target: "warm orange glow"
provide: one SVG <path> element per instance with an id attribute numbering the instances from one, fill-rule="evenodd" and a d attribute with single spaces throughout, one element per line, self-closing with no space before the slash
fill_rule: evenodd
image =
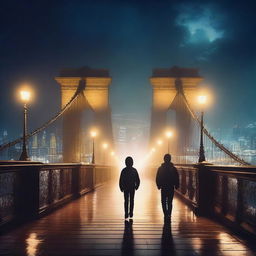
<path id="1" fill-rule="evenodd" d="M 42 241 L 37 238 L 37 234 L 35 233 L 31 233 L 27 239 L 26 240 L 27 248 L 26 246 L 27 255 L 30 256 L 34 256 L 38 254 L 38 249 L 39 245 Z"/>
<path id="2" fill-rule="evenodd" d="M 173 132 L 171 131 L 166 131 L 166 136 L 167 138 L 171 138 L 173 136 Z"/>
<path id="3" fill-rule="evenodd" d="M 157 143 L 160 147 L 163 143 L 163 141 L 159 139 L 158 141 L 157 139 Z"/>
<path id="4" fill-rule="evenodd" d="M 34 99 L 34 88 L 29 85 L 30 84 L 24 83 L 22 84 L 16 88 L 15 93 L 15 97 L 17 101 L 17 102 L 21 102 L 25 104 L 29 102 L 30 104 Z"/>
<path id="5" fill-rule="evenodd" d="M 209 85 L 205 85 L 201 88 L 198 88 L 197 94 L 196 92 L 194 95 L 194 101 L 193 101 L 195 109 L 199 108 L 198 110 L 203 107 L 205 108 L 206 107 L 212 106 L 215 100 L 215 93 L 211 88 L 210 90 Z"/>
<path id="6" fill-rule="evenodd" d="M 103 146 L 102 144 L 103 149 L 107 149 L 108 148 L 108 144 L 107 143 L 103 143 Z"/>
<path id="7" fill-rule="evenodd" d="M 92 138 L 95 138 L 97 135 L 97 131 L 96 130 L 92 130 L 90 133 Z"/>
<path id="8" fill-rule="evenodd" d="M 29 102 L 29 101 L 31 97 L 31 92 L 27 90 L 21 90 L 20 93 L 20 97 L 22 101 L 22 102 L 26 103 Z"/>
<path id="9" fill-rule="evenodd" d="M 111 156 L 115 156 L 115 152 L 113 151 L 109 154 L 111 154 Z"/>
<path id="10" fill-rule="evenodd" d="M 207 96 L 205 95 L 199 95 L 198 98 L 198 103 L 201 105 L 205 105 L 207 102 Z"/>
<path id="11" fill-rule="evenodd" d="M 152 153 L 156 151 L 157 150 L 153 147 L 151 150 Z"/>

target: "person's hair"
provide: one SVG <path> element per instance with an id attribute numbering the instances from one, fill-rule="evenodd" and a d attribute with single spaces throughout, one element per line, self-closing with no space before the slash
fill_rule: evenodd
<path id="1" fill-rule="evenodd" d="M 133 165 L 133 161 L 132 157 L 128 156 L 125 160 L 125 163 L 127 167 L 132 167 Z"/>
<path id="2" fill-rule="evenodd" d="M 165 163 L 169 163 L 171 160 L 171 155 L 169 154 L 165 154 L 164 157 L 164 161 Z"/>

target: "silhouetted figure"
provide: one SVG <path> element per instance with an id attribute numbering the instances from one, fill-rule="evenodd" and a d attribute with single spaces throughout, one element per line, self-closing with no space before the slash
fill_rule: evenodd
<path id="1" fill-rule="evenodd" d="M 139 188 L 140 182 L 139 176 L 137 171 L 133 166 L 133 160 L 131 157 L 127 157 L 125 161 L 126 166 L 121 172 L 120 178 L 119 181 L 119 186 L 121 191 L 124 192 L 124 200 L 125 218 L 131 217 L 130 218 L 134 217 L 133 216 L 134 202 L 135 189 L 136 190 Z M 128 209 L 129 207 L 129 211 L 128 213 Z"/>
<path id="2" fill-rule="evenodd" d="M 133 221 L 131 218 L 129 221 L 125 220 L 125 227 L 123 236 L 122 247 L 122 251 L 121 255 L 124 256 L 130 256 L 134 255 L 134 247 L 133 230 Z"/>
<path id="3" fill-rule="evenodd" d="M 162 207 L 165 219 L 165 221 L 170 220 L 171 215 L 172 211 L 172 204 L 174 193 L 174 186 L 177 190 L 179 187 L 179 178 L 177 170 L 171 161 L 171 155 L 167 153 L 164 157 L 164 162 L 158 169 L 156 177 L 156 182 L 158 189 L 161 189 L 161 199 Z"/>

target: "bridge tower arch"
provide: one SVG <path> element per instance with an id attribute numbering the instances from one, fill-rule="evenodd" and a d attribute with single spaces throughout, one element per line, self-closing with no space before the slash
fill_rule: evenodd
<path id="1" fill-rule="evenodd" d="M 65 69 L 61 71 L 59 76 L 54 79 L 59 83 L 61 91 L 61 104 L 62 108 L 69 102 L 76 91 L 81 80 L 85 80 L 85 87 L 83 91 L 84 96 L 82 104 L 77 102 L 75 107 L 68 111 L 63 120 L 63 162 L 80 162 L 81 138 L 81 114 L 85 108 L 89 106 L 94 112 L 94 126 L 104 130 L 104 134 L 108 141 L 112 143 L 113 141 L 111 114 L 111 110 L 109 104 L 109 88 L 111 81 L 108 70 L 102 69 L 93 69 L 86 67 L 76 69 Z"/>
<path id="2" fill-rule="evenodd" d="M 175 134 L 176 140 L 175 152 L 178 155 L 182 155 L 183 146 L 187 144 L 187 137 L 190 127 L 190 115 L 187 109 L 179 98 L 177 94 L 181 89 L 192 108 L 195 104 L 195 100 L 198 92 L 198 84 L 204 79 L 198 74 L 198 70 L 193 68 L 187 68 L 173 67 L 169 69 L 154 69 L 152 76 L 150 79 L 153 91 L 152 104 L 151 117 L 150 144 L 153 145 L 157 138 L 163 134 L 166 129 L 167 119 L 167 114 L 170 109 L 175 110 L 176 120 Z"/>

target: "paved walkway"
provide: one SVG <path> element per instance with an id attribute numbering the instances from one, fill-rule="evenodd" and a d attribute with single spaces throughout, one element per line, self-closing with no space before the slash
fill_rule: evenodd
<path id="1" fill-rule="evenodd" d="M 124 222 L 123 215 L 123 197 L 116 183 L 108 184 L 98 188 L 95 192 L 90 193 L 43 218 L 23 226 L 4 235 L 0 235 L 0 255 L 27 255 L 31 256 L 40 255 L 46 256 L 55 255 L 130 255 L 143 255 L 147 256 L 154 255 L 227 255 L 233 256 L 252 255 L 256 254 L 250 251 L 243 242 L 230 234 L 226 229 L 212 221 L 201 217 L 196 217 L 191 210 L 176 198 L 174 200 L 173 216 L 171 225 L 163 225 L 163 220 L 160 203 L 160 194 L 153 181 L 144 181 L 135 196 L 135 210 L 133 222 Z"/>

